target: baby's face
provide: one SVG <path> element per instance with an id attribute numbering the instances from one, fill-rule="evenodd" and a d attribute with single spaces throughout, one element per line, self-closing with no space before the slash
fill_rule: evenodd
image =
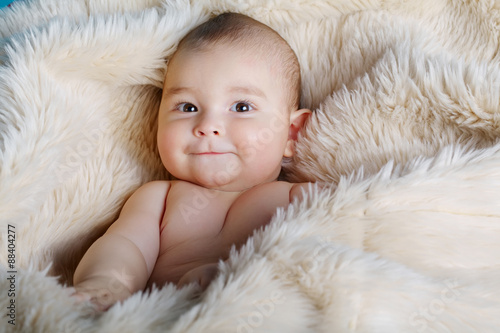
<path id="1" fill-rule="evenodd" d="M 290 107 L 280 80 L 276 79 L 278 70 L 274 69 L 271 63 L 261 56 L 232 47 L 218 45 L 198 52 L 181 52 L 170 61 L 167 74 L 159 113 L 158 146 L 161 158 L 168 171 L 177 178 L 195 183 L 204 187 L 229 191 L 240 191 L 261 183 L 275 180 L 280 172 L 282 158 L 285 154 L 290 124 Z"/>

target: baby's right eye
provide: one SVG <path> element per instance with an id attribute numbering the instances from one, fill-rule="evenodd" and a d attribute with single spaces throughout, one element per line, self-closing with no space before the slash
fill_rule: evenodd
<path id="1" fill-rule="evenodd" d="M 198 111 L 197 107 L 193 104 L 189 103 L 182 103 L 178 105 L 177 105 L 176 109 L 182 112 L 196 112 Z"/>

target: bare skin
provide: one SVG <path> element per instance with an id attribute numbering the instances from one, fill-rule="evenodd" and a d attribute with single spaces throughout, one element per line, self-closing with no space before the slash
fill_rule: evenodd
<path id="1" fill-rule="evenodd" d="M 308 183 L 296 184 L 278 181 L 262 184 L 242 192 L 229 192 L 208 189 L 185 181 L 156 181 L 144 185 L 131 196 L 123 208 L 119 218 L 98 241 L 93 244 L 85 256 L 106 252 L 107 256 L 92 256 L 101 260 L 93 260 L 79 265 L 74 278 L 79 297 L 91 300 L 98 310 L 105 310 L 117 301 L 125 299 L 135 292 L 153 284 L 160 286 L 168 282 L 181 286 L 194 282 L 205 288 L 217 273 L 216 266 L 219 260 L 226 260 L 232 245 L 241 246 L 254 231 L 268 223 L 278 207 L 286 207 L 296 197 L 300 197 L 302 193 L 301 188 L 306 188 Z"/>
<path id="2" fill-rule="evenodd" d="M 105 310 L 117 301 L 124 300 L 132 294 L 154 284 L 160 286 L 170 282 L 181 286 L 194 282 L 205 288 L 217 273 L 217 262 L 228 258 L 230 246 L 240 247 L 255 230 L 269 223 L 278 208 L 287 207 L 293 199 L 301 196 L 307 184 L 294 184 L 277 181 L 283 157 L 292 157 L 297 135 L 311 111 L 297 108 L 288 97 L 289 84 L 276 77 L 276 70 L 281 64 L 265 52 L 257 53 L 254 48 L 238 44 L 215 44 L 202 50 L 177 52 L 169 62 L 159 113 L 157 141 L 159 154 L 166 169 L 179 180 L 150 182 L 139 188 L 126 202 L 117 221 L 89 249 L 76 269 L 74 277 L 75 296 L 81 300 L 90 300 L 98 310 Z"/>

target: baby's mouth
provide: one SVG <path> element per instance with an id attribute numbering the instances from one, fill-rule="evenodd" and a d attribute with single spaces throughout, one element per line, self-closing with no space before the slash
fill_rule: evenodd
<path id="1" fill-rule="evenodd" d="M 207 152 L 199 152 L 190 154 L 192 158 L 203 160 L 212 161 L 225 161 L 230 157 L 232 153 L 230 152 L 217 152 L 209 151 Z"/>

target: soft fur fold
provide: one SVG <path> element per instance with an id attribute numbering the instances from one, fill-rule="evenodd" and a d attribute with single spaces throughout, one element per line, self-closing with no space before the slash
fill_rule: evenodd
<path id="1" fill-rule="evenodd" d="M 500 324 L 500 144 L 499 4 L 494 1 L 427 0 L 423 1 L 209 0 L 205 1 L 169 0 L 33 0 L 16 2 L 0 13 L 0 226 L 1 233 L 0 306 L 5 314 L 13 299 L 16 305 L 14 326 L 2 315 L 1 332 L 479 332 L 496 332 Z M 303 106 L 315 110 L 298 139 L 295 158 L 284 170 L 291 181 L 321 181 L 332 186 L 314 190 L 306 199 L 279 210 L 265 230 L 257 230 L 244 247 L 220 265 L 220 274 L 202 295 L 192 286 L 178 291 L 172 285 L 137 294 L 98 316 L 85 304 L 75 304 L 64 285 L 70 284 L 75 267 L 88 246 L 113 222 L 127 197 L 140 185 L 150 180 L 168 178 L 156 153 L 156 115 L 167 60 L 185 33 L 209 17 L 227 11 L 241 12 L 264 22 L 279 32 L 293 47 L 302 66 Z M 7 236 L 15 229 L 15 263 L 6 251 L 14 239 Z M 13 280 L 15 296 L 6 296 Z"/>

